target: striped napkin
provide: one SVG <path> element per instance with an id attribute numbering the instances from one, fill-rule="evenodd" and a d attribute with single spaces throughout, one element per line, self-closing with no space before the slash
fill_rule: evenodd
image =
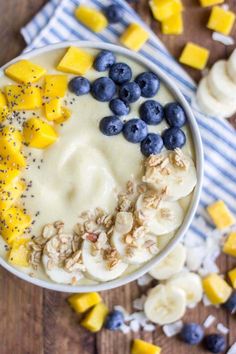
<path id="1" fill-rule="evenodd" d="M 236 142 L 234 130 L 227 121 L 214 118 L 207 117 L 196 107 L 195 100 L 195 96 L 196 86 L 194 82 L 169 53 L 157 36 L 151 31 L 132 8 L 123 0 L 112 0 L 112 2 L 120 5 L 124 10 L 124 15 L 122 20 L 119 24 L 111 25 L 101 33 L 95 34 L 76 20 L 74 16 L 74 9 L 83 2 L 87 5 L 99 9 L 111 4 L 110 0 L 51 0 L 45 6 L 21 31 L 27 45 L 26 51 L 53 43 L 70 40 L 80 40 L 101 41 L 119 44 L 119 37 L 129 23 L 134 22 L 140 23 L 150 34 L 150 39 L 144 46 L 140 52 L 144 57 L 150 60 L 165 72 L 177 85 L 191 105 L 196 118 L 199 125 L 204 146 L 205 164 L 205 172 L 204 183 L 200 202 L 196 216 L 188 233 L 194 237 L 199 236 L 204 239 L 206 236 L 199 218 L 206 217 L 204 209 L 209 204 L 218 199 L 223 199 L 236 217 Z"/>

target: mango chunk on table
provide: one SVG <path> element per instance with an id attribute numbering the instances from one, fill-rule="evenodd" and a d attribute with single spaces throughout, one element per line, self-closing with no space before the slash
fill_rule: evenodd
<path id="1" fill-rule="evenodd" d="M 64 97 L 67 90 L 67 76 L 65 75 L 46 75 L 45 77 L 45 81 L 44 96 L 52 98 L 53 97 Z"/>
<path id="2" fill-rule="evenodd" d="M 224 244 L 223 248 L 223 252 L 229 255 L 236 257 L 236 232 L 231 232 L 228 237 L 225 243 Z"/>
<path id="3" fill-rule="evenodd" d="M 161 349 L 160 347 L 142 340 L 138 339 L 134 339 L 133 342 L 131 349 L 131 354 L 159 354 L 161 353 Z"/>
<path id="4" fill-rule="evenodd" d="M 12 64 L 5 69 L 5 74 L 12 79 L 18 82 L 23 83 L 32 83 L 38 81 L 46 72 L 46 70 L 42 67 L 27 60 L 21 60 L 17 62 L 13 64 Z"/>
<path id="5" fill-rule="evenodd" d="M 90 29 L 95 32 L 100 32 L 107 27 L 108 23 L 107 19 L 102 12 L 99 11 L 93 8 L 81 5 L 82 6 L 77 7 L 75 11 L 75 15 L 78 20 L 83 24 Z"/>
<path id="6" fill-rule="evenodd" d="M 22 194 L 25 189 L 25 185 L 23 182 L 19 181 L 16 181 L 1 189 L 0 190 L 0 213 L 2 213 L 7 210 L 15 204 L 15 203 Z"/>
<path id="7" fill-rule="evenodd" d="M 102 299 L 100 295 L 96 292 L 90 292 L 92 293 L 87 293 L 77 294 L 71 295 L 68 299 L 68 301 L 71 307 L 73 308 L 76 313 L 82 313 L 86 311 L 90 308 L 96 305 L 101 302 L 102 302 Z"/>
<path id="8" fill-rule="evenodd" d="M 42 106 L 42 99 L 41 92 L 40 88 L 39 88 L 35 86 L 13 85 L 8 85 L 5 87 L 5 91 L 8 103 L 10 109 L 15 110 L 31 110 L 39 108 Z"/>
<path id="9" fill-rule="evenodd" d="M 20 175 L 20 170 L 18 169 L 13 168 L 9 168 L 5 165 L 2 163 L 0 163 L 0 190 L 7 187 L 10 184 Z"/>
<path id="10" fill-rule="evenodd" d="M 55 123 L 60 124 L 61 124 L 67 121 L 71 116 L 71 111 L 67 108 L 66 107 L 62 107 L 62 114 L 59 118 L 55 120 Z"/>
<path id="11" fill-rule="evenodd" d="M 218 229 L 223 229 L 231 226 L 235 223 L 235 219 L 226 205 L 223 200 L 219 200 L 215 202 L 207 207 L 207 210 L 211 218 Z"/>
<path id="12" fill-rule="evenodd" d="M 59 119 L 62 115 L 62 111 L 61 100 L 60 98 L 54 98 L 49 101 L 45 103 L 45 114 L 47 119 L 51 121 Z"/>
<path id="13" fill-rule="evenodd" d="M 212 273 L 203 279 L 203 288 L 208 298 L 211 302 L 212 304 L 216 305 L 221 304 L 226 302 L 230 296 L 232 292 L 232 288 L 228 285 L 226 281 L 219 276 L 218 274 L 214 273 Z"/>
<path id="14" fill-rule="evenodd" d="M 224 3 L 224 0 L 200 0 L 200 3 L 202 7 L 207 7 L 215 5 Z"/>
<path id="15" fill-rule="evenodd" d="M 209 56 L 209 52 L 210 51 L 205 48 L 195 44 L 191 42 L 188 42 L 184 48 L 181 55 L 179 59 L 180 63 L 187 65 L 196 69 L 200 69 L 200 70 L 204 69 L 207 63 Z"/>
<path id="16" fill-rule="evenodd" d="M 83 75 L 92 67 L 94 59 L 93 55 L 83 50 L 76 47 L 70 47 L 57 66 L 57 70 L 74 74 Z"/>
<path id="17" fill-rule="evenodd" d="M 231 282 L 233 288 L 236 289 L 236 268 L 233 269 L 228 272 L 228 276 Z"/>
<path id="18" fill-rule="evenodd" d="M 25 167 L 26 163 L 26 161 L 21 151 L 20 150 L 22 142 L 22 140 L 21 133 L 13 127 L 11 126 L 7 126 L 0 131 L 0 156 L 2 160 L 2 164 L 3 163 L 9 167 L 10 166 L 17 169 L 23 167 Z"/>
<path id="19" fill-rule="evenodd" d="M 149 34 L 143 27 L 136 23 L 131 23 L 126 29 L 121 36 L 120 39 L 121 44 L 130 49 L 136 51 L 140 50 L 149 38 Z"/>
<path id="20" fill-rule="evenodd" d="M 15 266 L 24 267 L 28 267 L 29 265 L 28 257 L 29 255 L 29 251 L 27 247 L 28 246 L 24 244 L 18 245 L 14 245 L 14 243 L 8 255 L 8 262 L 13 265 Z"/>
<path id="21" fill-rule="evenodd" d="M 232 12 L 224 9 L 218 6 L 214 6 L 212 9 L 210 17 L 207 26 L 210 29 L 214 31 L 219 32 L 225 35 L 228 35 L 231 31 L 235 21 L 235 14 Z"/>
<path id="22" fill-rule="evenodd" d="M 109 312 L 109 310 L 107 306 L 104 303 L 100 302 L 91 309 L 85 317 L 80 323 L 81 325 L 87 329 L 92 332 L 96 332 L 100 331 L 104 323 Z"/>
<path id="23" fill-rule="evenodd" d="M 25 143 L 29 146 L 35 148 L 43 149 L 54 143 L 55 143 L 58 138 L 58 134 L 54 128 L 50 125 L 39 118 L 30 118 L 30 119 L 26 121 L 23 132 L 24 138 Z"/>
<path id="24" fill-rule="evenodd" d="M 162 24 L 162 33 L 165 34 L 178 35 L 183 33 L 183 17 L 181 13 L 181 12 L 178 13 L 173 15 L 167 19 L 162 21 L 161 26 Z"/>
<path id="25" fill-rule="evenodd" d="M 174 15 L 175 14 L 179 13 L 183 10 L 183 6 L 181 0 L 151 0 L 149 3 L 153 16 L 156 20 L 161 21 L 161 22 Z"/>

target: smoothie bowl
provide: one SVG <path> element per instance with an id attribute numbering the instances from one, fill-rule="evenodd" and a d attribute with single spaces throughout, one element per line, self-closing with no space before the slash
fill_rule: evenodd
<path id="1" fill-rule="evenodd" d="M 188 228 L 197 206 L 202 182 L 203 161 L 201 140 L 196 122 L 186 101 L 179 91 L 157 67 L 142 57 L 118 46 L 85 42 L 69 42 L 49 46 L 23 55 L 3 66 L 0 81 L 1 94 L 0 99 L 1 125 L 0 134 L 0 194 L 0 264 L 16 276 L 37 285 L 58 291 L 79 292 L 100 291 L 120 286 L 140 277 L 164 257 L 182 237 Z"/>

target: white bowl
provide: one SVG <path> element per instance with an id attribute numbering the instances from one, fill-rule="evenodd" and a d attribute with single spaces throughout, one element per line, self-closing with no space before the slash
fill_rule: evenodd
<path id="1" fill-rule="evenodd" d="M 184 221 L 178 231 L 165 248 L 155 257 L 133 272 L 117 279 L 107 282 L 89 285 L 80 285 L 76 286 L 59 284 L 34 278 L 15 268 L 8 263 L 4 259 L 0 258 L 0 264 L 11 273 L 28 282 L 45 288 L 57 291 L 74 293 L 77 292 L 83 292 L 102 291 L 115 288 L 126 284 L 137 279 L 143 275 L 164 258 L 182 238 L 188 229 L 193 218 L 199 201 L 201 191 L 203 176 L 203 151 L 201 138 L 197 123 L 189 105 L 177 87 L 165 73 L 150 61 L 138 54 L 119 46 L 104 43 L 84 41 L 75 41 L 71 42 L 65 42 L 51 45 L 38 49 L 32 51 L 17 57 L 5 65 L 1 69 L 3 70 L 11 64 L 21 59 L 30 59 L 38 55 L 57 49 L 66 48 L 72 45 L 78 47 L 98 49 L 106 49 L 128 57 L 146 67 L 157 74 L 166 87 L 169 89 L 173 96 L 183 107 L 187 115 L 189 126 L 192 136 L 196 159 L 197 177 L 197 184 L 194 191 L 191 203 L 185 217 Z"/>

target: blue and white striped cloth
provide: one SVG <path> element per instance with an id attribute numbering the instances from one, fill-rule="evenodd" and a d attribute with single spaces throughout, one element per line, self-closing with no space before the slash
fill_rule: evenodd
<path id="1" fill-rule="evenodd" d="M 169 53 L 157 37 L 145 24 L 134 10 L 123 0 L 88 0 L 84 1 L 76 0 L 51 0 L 45 6 L 34 18 L 30 23 L 23 28 L 21 32 L 28 46 L 27 51 L 53 43 L 70 40 L 79 40 L 102 41 L 113 43 L 118 43 L 118 39 L 126 26 L 131 22 L 138 22 L 150 32 L 150 39 L 145 45 L 139 53 L 149 59 L 169 75 L 177 85 L 190 103 L 194 101 L 196 86 L 194 82 Z M 233 129 L 227 121 L 214 118 L 207 117 L 199 111 L 194 104 L 193 110 L 199 125 L 204 146 L 205 162 L 205 175 L 203 188 L 200 203 L 197 214 L 190 228 L 189 233 L 195 236 L 205 237 L 204 233 L 200 224 L 198 216 L 204 215 L 204 208 L 217 199 L 223 199 L 233 212 L 236 216 L 236 144 L 235 133 Z M 74 16 L 75 7 L 82 3 L 99 9 L 112 3 L 116 3 L 123 7 L 124 11 L 124 15 L 121 23 L 110 26 L 101 33 L 95 34 L 76 20 Z"/>

